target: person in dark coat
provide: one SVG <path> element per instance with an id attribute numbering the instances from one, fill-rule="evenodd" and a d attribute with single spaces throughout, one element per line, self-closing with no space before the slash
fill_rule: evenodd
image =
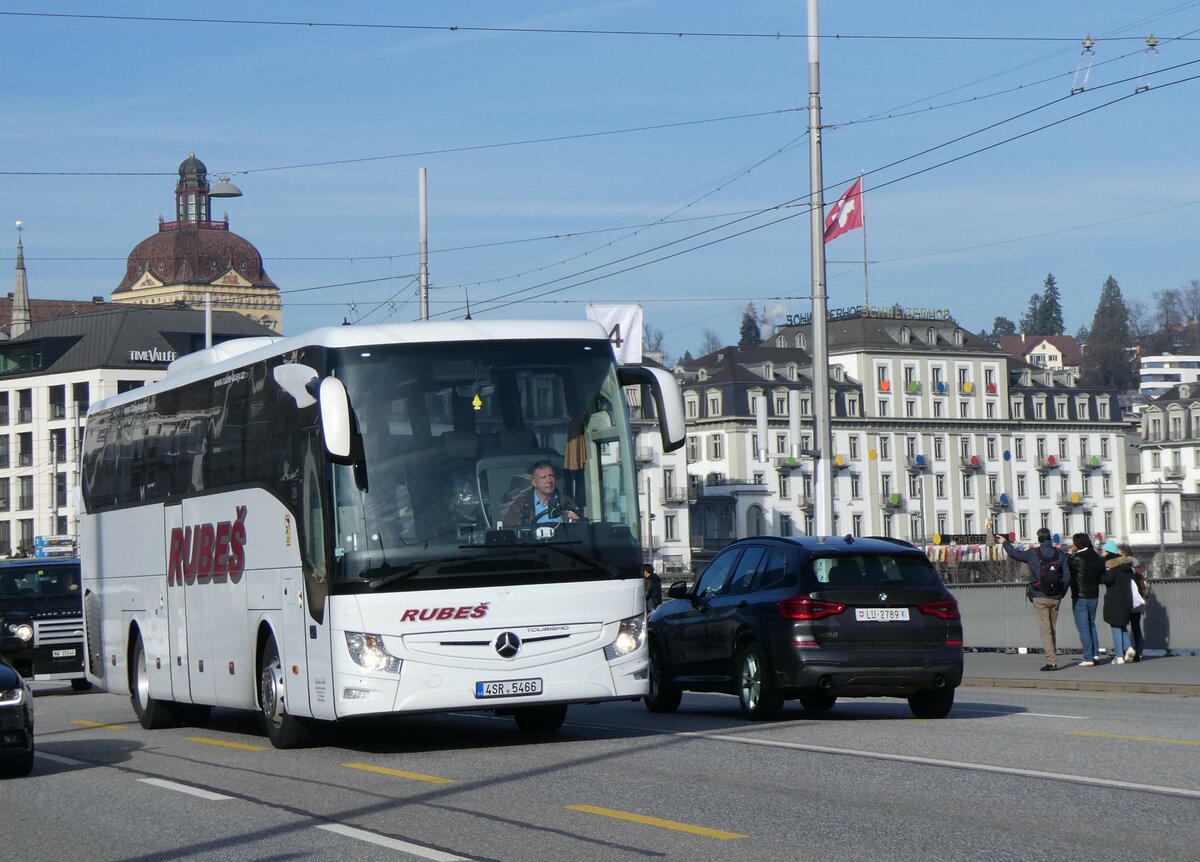
<path id="1" fill-rule="evenodd" d="M 651 612 L 663 602 L 661 580 L 650 563 L 645 563 L 643 567 L 643 571 L 645 594 L 645 604 L 647 613 Z"/>
<path id="2" fill-rule="evenodd" d="M 1067 551 L 1070 574 L 1070 588 L 1074 618 L 1082 646 L 1082 659 L 1079 663 L 1079 667 L 1093 667 L 1099 658 L 1099 646 L 1096 619 L 1099 600 L 1100 578 L 1105 566 L 1094 547 L 1090 537 L 1084 533 L 1076 533 L 1072 538 L 1072 547 Z"/>
<path id="3" fill-rule="evenodd" d="M 1120 555 L 1116 541 L 1110 540 L 1105 542 L 1102 549 L 1104 558 L 1105 569 L 1101 576 L 1101 581 L 1106 587 L 1103 608 L 1103 619 L 1112 629 L 1114 655 L 1113 664 L 1121 665 L 1137 656 L 1131 644 L 1128 628 L 1132 609 L 1132 597 L 1133 571 L 1130 558 Z"/>
<path id="4" fill-rule="evenodd" d="M 1057 595 L 1048 595 L 1040 586 L 1042 564 L 1057 558 L 1061 567 L 1064 583 L 1069 577 L 1067 553 L 1053 544 L 1050 529 L 1043 527 L 1037 530 L 1037 546 L 1018 551 L 1007 536 L 1003 537 L 1003 547 L 1008 556 L 1025 563 L 1029 574 L 1027 597 L 1032 605 L 1042 638 L 1046 661 L 1040 671 L 1055 671 L 1058 667 L 1056 644 L 1056 624 L 1061 601 L 1065 591 Z M 995 535 L 990 519 L 986 526 L 996 539 L 1002 538 Z"/>

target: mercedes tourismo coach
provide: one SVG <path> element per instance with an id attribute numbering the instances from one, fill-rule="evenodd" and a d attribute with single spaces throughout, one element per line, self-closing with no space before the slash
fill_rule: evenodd
<path id="1" fill-rule="evenodd" d="M 683 444 L 682 400 L 673 377 L 659 369 L 618 366 L 604 329 L 594 322 L 466 322 L 327 327 L 294 338 L 234 340 L 175 361 L 161 381 L 95 403 L 88 414 L 81 468 L 81 544 L 88 677 L 109 692 L 128 693 L 142 726 L 152 728 L 205 720 L 211 706 L 257 709 L 274 746 L 304 745 L 321 721 L 396 713 L 488 708 L 513 715 L 522 730 L 556 730 L 571 703 L 640 698 L 648 691 L 638 507 L 627 393 L 653 398 L 667 450 Z M 531 475 L 550 467 L 557 482 L 546 504 L 533 505 Z"/>

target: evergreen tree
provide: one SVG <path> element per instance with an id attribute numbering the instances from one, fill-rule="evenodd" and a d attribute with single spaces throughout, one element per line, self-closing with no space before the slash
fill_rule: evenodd
<path id="1" fill-rule="evenodd" d="M 1020 332 L 1027 335 L 1041 334 L 1038 331 L 1040 327 L 1040 315 L 1041 297 L 1039 293 L 1035 292 L 1030 298 L 1026 313 L 1020 320 Z"/>
<path id="2" fill-rule="evenodd" d="M 1089 386 L 1126 390 L 1136 386 L 1137 374 L 1133 358 L 1127 350 L 1133 346 L 1129 325 L 1129 313 L 1116 280 L 1110 275 L 1103 285 L 1099 301 L 1084 351 L 1083 378 Z"/>
<path id="3" fill-rule="evenodd" d="M 743 314 L 740 328 L 739 347 L 753 347 L 759 345 L 761 340 L 758 317 L 754 304 L 749 302 Z"/>
<path id="4" fill-rule="evenodd" d="M 1006 317 L 998 316 L 994 320 L 990 340 L 996 344 L 1000 338 L 1004 336 L 1008 336 L 1017 334 L 1016 324 Z"/>
<path id="5" fill-rule="evenodd" d="M 684 354 L 679 358 L 679 364 L 686 365 L 691 363 L 695 360 L 689 350 L 685 350 Z"/>
<path id="6" fill-rule="evenodd" d="M 1060 295 L 1053 273 L 1047 275 L 1038 308 L 1038 331 L 1034 334 L 1043 335 L 1063 335 L 1065 329 L 1062 312 Z"/>

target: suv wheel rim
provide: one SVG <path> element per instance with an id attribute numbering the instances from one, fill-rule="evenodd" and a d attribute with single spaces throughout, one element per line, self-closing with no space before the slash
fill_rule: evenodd
<path id="1" fill-rule="evenodd" d="M 756 656 L 752 653 L 746 656 L 743 662 L 741 678 L 741 685 L 742 697 L 748 708 L 752 709 L 757 706 L 761 691 L 761 669 Z"/>

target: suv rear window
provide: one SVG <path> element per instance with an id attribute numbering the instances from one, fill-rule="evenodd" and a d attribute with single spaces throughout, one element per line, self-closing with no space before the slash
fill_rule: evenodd
<path id="1" fill-rule="evenodd" d="M 904 585 L 911 586 L 935 586 L 940 584 L 940 579 L 926 558 L 913 555 L 870 554 L 866 555 L 842 555 L 831 557 L 819 557 L 811 559 L 805 567 L 804 580 L 808 590 L 854 588 L 858 587 L 869 588 Z"/>

